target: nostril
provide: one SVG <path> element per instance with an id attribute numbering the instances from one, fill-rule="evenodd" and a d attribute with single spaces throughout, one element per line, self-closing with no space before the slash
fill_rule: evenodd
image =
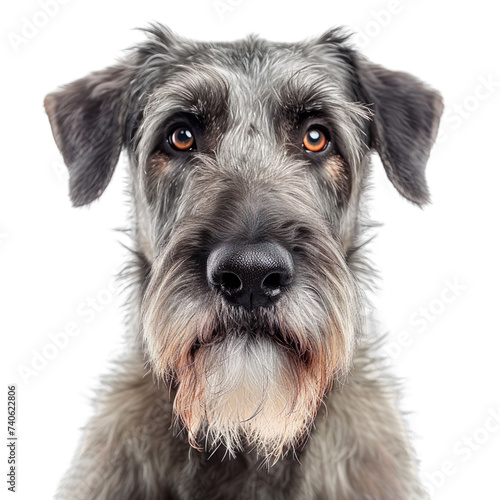
<path id="1" fill-rule="evenodd" d="M 282 279 L 282 277 L 280 273 L 275 272 L 270 274 L 263 280 L 262 285 L 263 288 L 271 289 L 273 290 L 283 286 Z"/>
<path id="2" fill-rule="evenodd" d="M 242 282 L 238 276 L 234 273 L 230 272 L 223 272 L 221 276 L 221 280 L 220 284 L 228 291 L 235 292 L 242 288 Z"/>

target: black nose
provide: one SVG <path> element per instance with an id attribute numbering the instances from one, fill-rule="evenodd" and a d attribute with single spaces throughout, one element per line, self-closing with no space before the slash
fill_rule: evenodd
<path id="1" fill-rule="evenodd" d="M 270 306 L 280 297 L 287 286 L 291 284 L 293 276 L 293 261 L 289 252 L 278 244 L 266 242 L 257 244 L 243 245 L 226 244 L 217 248 L 209 255 L 207 265 L 207 277 L 211 286 L 222 293 L 229 302 L 235 305 L 240 305 L 250 310 L 260 306 Z"/>

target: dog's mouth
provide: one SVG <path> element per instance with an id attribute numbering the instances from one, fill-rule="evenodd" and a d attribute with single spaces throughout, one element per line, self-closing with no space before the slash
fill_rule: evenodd
<path id="1" fill-rule="evenodd" d="M 209 333 L 201 332 L 197 335 L 190 352 L 190 361 L 192 361 L 198 350 L 203 347 L 207 347 L 222 343 L 231 338 L 238 337 L 256 341 L 270 341 L 279 348 L 283 355 L 293 357 L 295 362 L 307 368 L 314 362 L 310 347 L 306 344 L 307 338 L 288 328 L 285 322 L 279 320 L 279 304 L 271 307 L 260 307 L 250 311 L 242 307 L 223 304 L 223 314 L 219 315 L 219 321 L 212 328 Z"/>
<path id="2" fill-rule="evenodd" d="M 275 321 L 269 321 L 273 314 L 268 310 L 254 311 L 249 313 L 238 308 L 238 312 L 241 320 L 241 316 L 246 316 L 245 321 L 243 321 L 229 325 L 217 325 L 207 336 L 206 334 L 198 335 L 189 353 L 192 361 L 197 352 L 200 348 L 213 346 L 224 342 L 230 337 L 241 337 L 257 341 L 262 340 L 269 340 L 279 347 L 284 353 L 294 357 L 307 366 L 311 363 L 312 359 L 309 349 L 301 343 L 293 332 L 286 331 Z"/>

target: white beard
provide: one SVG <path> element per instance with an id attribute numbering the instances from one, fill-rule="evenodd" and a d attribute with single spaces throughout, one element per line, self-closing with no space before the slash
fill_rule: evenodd
<path id="1" fill-rule="evenodd" d="M 177 374 L 179 386 L 174 404 L 174 410 L 188 430 L 191 444 L 196 447 L 201 434 L 205 438 L 208 449 L 214 449 L 220 444 L 224 445 L 231 456 L 246 445 L 254 448 L 271 465 L 306 436 L 322 399 L 321 386 L 301 364 L 299 360 L 269 338 L 252 338 L 248 334 L 227 334 L 225 341 L 207 346 L 203 346 L 196 352 L 193 365 Z"/>

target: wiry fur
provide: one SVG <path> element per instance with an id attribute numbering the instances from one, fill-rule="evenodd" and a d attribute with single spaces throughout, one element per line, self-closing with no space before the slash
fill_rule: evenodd
<path id="1" fill-rule="evenodd" d="M 410 76 L 373 66 L 349 47 L 342 31 L 334 30 L 317 39 L 295 44 L 270 43 L 253 37 L 234 43 L 205 43 L 182 40 L 161 26 L 153 26 L 146 42 L 131 51 L 117 66 L 82 79 L 47 97 L 46 106 L 55 137 L 70 171 L 70 195 L 75 205 L 89 203 L 100 195 L 108 183 L 122 147 L 128 149 L 133 208 L 131 233 L 135 257 L 128 274 L 131 281 L 129 351 L 119 362 L 98 395 L 96 409 L 74 461 L 58 492 L 57 499 L 242 499 L 418 500 L 424 498 L 415 468 L 415 462 L 397 406 L 397 388 L 378 366 L 372 328 L 363 321 L 365 301 L 361 288 L 374 275 L 362 253 L 365 223 L 362 202 L 370 168 L 369 151 L 378 150 L 393 185 L 408 199 L 420 205 L 429 199 L 423 172 L 442 108 L 438 94 Z M 225 242 L 276 242 L 294 256 L 294 282 L 272 307 L 249 310 L 229 304 L 207 281 L 207 258 L 214 249 Z M 179 155 L 164 144 L 172 125 L 188 122 L 197 135 L 198 151 Z M 328 128 L 333 146 L 326 154 L 310 155 L 301 146 L 303 134 L 312 123 Z"/>

